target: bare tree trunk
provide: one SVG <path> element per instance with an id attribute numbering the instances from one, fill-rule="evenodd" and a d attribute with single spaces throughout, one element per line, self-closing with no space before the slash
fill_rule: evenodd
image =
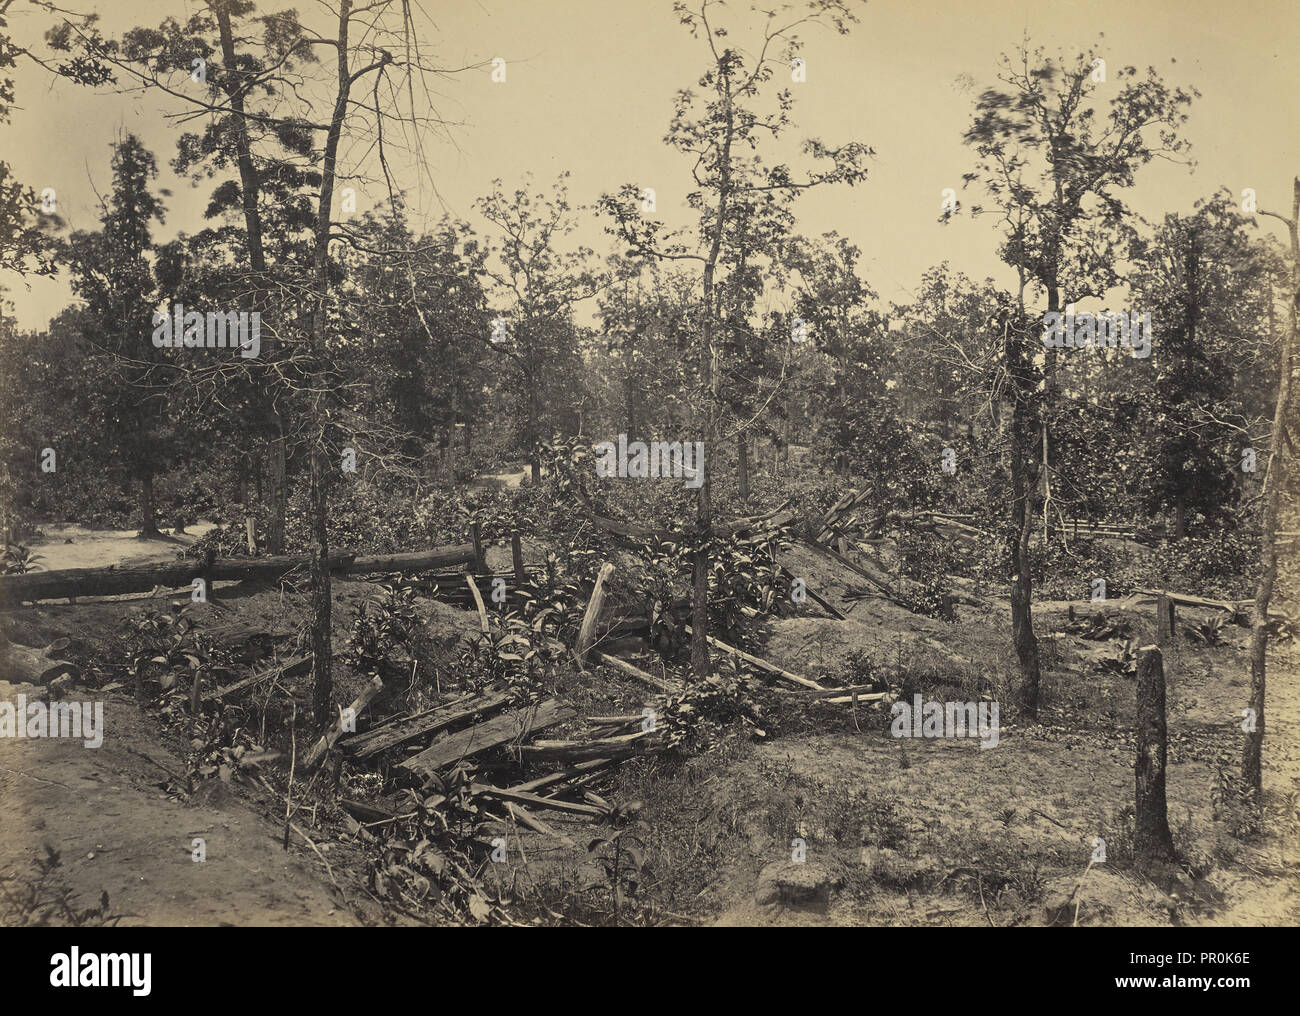
<path id="1" fill-rule="evenodd" d="M 1261 575 L 1254 603 L 1250 654 L 1251 676 L 1250 708 L 1253 714 L 1254 729 L 1247 731 L 1242 763 L 1243 783 L 1259 797 L 1262 792 L 1262 748 L 1265 731 L 1266 668 L 1268 611 L 1278 571 L 1276 536 L 1281 492 L 1285 479 L 1287 463 L 1285 449 L 1291 440 L 1289 435 L 1292 364 L 1297 333 L 1300 329 L 1300 176 L 1294 180 L 1292 215 L 1290 219 L 1270 213 L 1288 223 L 1291 244 L 1293 285 L 1290 328 L 1283 341 L 1279 367 L 1279 383 L 1272 430 L 1270 458 L 1264 482 L 1264 502 L 1261 523 Z"/>
<path id="2" fill-rule="evenodd" d="M 742 431 L 737 437 L 738 474 L 739 496 L 742 501 L 749 499 L 750 495 L 748 440 L 747 434 Z"/>
<path id="3" fill-rule="evenodd" d="M 156 526 L 156 511 L 154 493 L 154 475 L 150 472 L 141 478 L 140 489 L 140 535 L 148 537 L 161 535 Z"/>
<path id="4" fill-rule="evenodd" d="M 629 371 L 625 381 L 626 432 L 629 443 L 637 439 L 637 424 L 635 410 L 636 406 L 635 397 L 635 376 Z"/>
<path id="5" fill-rule="evenodd" d="M 327 421 L 323 402 L 325 384 L 313 383 L 310 454 L 310 506 L 312 539 L 310 576 L 312 583 L 313 708 L 317 724 L 324 725 L 332 720 L 331 584 L 328 563 Z M 381 58 L 370 68 L 350 73 L 348 57 L 348 38 L 353 0 L 339 0 L 337 55 L 337 95 L 324 147 L 315 236 L 314 265 L 314 289 L 311 322 L 312 372 L 319 372 L 326 350 L 327 305 L 330 285 L 328 266 L 333 190 L 336 180 L 338 147 L 348 110 L 351 85 L 367 70 L 384 66 L 393 59 L 387 51 L 381 51 Z"/>
<path id="6" fill-rule="evenodd" d="M 1015 327 L 1008 326 L 1005 339 L 1005 355 L 1011 382 L 1009 387 L 1013 403 L 1009 424 L 1012 498 L 1008 531 L 1011 576 L 1010 592 L 1013 640 L 1022 675 L 1022 705 L 1027 718 L 1034 721 L 1038 717 L 1041 675 L 1037 641 L 1032 624 L 1032 574 L 1028 543 L 1035 523 L 1030 501 L 1036 488 L 1037 438 L 1032 404 L 1032 390 L 1022 348 L 1023 335 L 1018 321 Z"/>
<path id="7" fill-rule="evenodd" d="M 529 386 L 528 421 L 528 450 L 531 478 L 534 485 L 539 485 L 541 481 L 540 469 L 541 465 L 537 447 L 540 426 L 539 421 L 539 411 L 537 401 L 537 385 L 530 380 Z"/>
<path id="8" fill-rule="evenodd" d="M 267 527 L 267 549 L 270 554 L 280 554 L 284 551 L 287 511 L 286 466 L 286 443 L 284 423 L 279 411 L 275 409 L 273 423 L 274 431 L 270 452 L 270 508 Z"/>

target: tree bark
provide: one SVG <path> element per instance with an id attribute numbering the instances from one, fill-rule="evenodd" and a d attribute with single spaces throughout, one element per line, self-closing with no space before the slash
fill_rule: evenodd
<path id="1" fill-rule="evenodd" d="M 1146 646 L 1139 650 L 1136 693 L 1137 701 L 1137 756 L 1135 768 L 1136 791 L 1135 804 L 1134 850 L 1138 863 L 1167 862 L 1176 859 L 1167 817 L 1166 787 L 1167 747 L 1165 684 L 1161 652 L 1156 646 Z"/>
<path id="2" fill-rule="evenodd" d="M 737 437 L 738 484 L 739 488 L 739 496 L 742 501 L 747 501 L 750 496 L 748 438 L 746 432 L 741 432 Z"/>
<path id="3" fill-rule="evenodd" d="M 152 537 L 161 535 L 156 526 L 156 510 L 154 498 L 154 478 L 152 473 L 148 473 L 141 478 L 140 495 L 140 509 L 141 521 L 140 536 Z"/>
<path id="4" fill-rule="evenodd" d="M 1005 355 L 1011 382 L 1010 389 L 1013 405 L 1009 423 L 1012 497 L 1008 530 L 1011 610 L 1013 641 L 1022 674 L 1022 704 L 1026 717 L 1032 721 L 1038 718 L 1041 676 L 1037 641 L 1032 624 L 1032 579 L 1029 542 L 1035 519 L 1029 503 L 1035 489 L 1036 440 L 1031 387 L 1021 345 L 1022 337 L 1019 327 L 1006 327 Z"/>

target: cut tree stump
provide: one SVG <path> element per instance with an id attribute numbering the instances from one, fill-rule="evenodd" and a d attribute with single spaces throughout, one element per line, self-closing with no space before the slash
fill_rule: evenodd
<path id="1" fill-rule="evenodd" d="M 1157 599 L 1157 626 L 1158 630 L 1157 641 L 1160 646 L 1165 646 L 1169 644 L 1175 633 L 1175 605 L 1166 594 L 1162 593 Z"/>
<path id="2" fill-rule="evenodd" d="M 81 678 L 81 666 L 60 657 L 71 645 L 70 639 L 59 639 L 40 649 L 9 642 L 0 649 L 0 678 L 9 682 L 45 685 L 65 674 L 76 680 Z"/>
<path id="3" fill-rule="evenodd" d="M 1168 862 L 1176 859 L 1167 816 L 1166 785 L 1167 759 L 1165 683 L 1161 651 L 1152 645 L 1138 649 L 1136 688 L 1137 714 L 1137 755 L 1135 769 L 1136 786 L 1134 836 L 1134 852 L 1140 863 Z"/>
<path id="4" fill-rule="evenodd" d="M 586 655 L 594 641 L 596 625 L 605 601 L 605 583 L 615 570 L 615 566 L 607 561 L 601 566 L 593 587 L 592 593 L 587 605 L 574 649 L 575 655 L 580 665 L 585 664 Z"/>

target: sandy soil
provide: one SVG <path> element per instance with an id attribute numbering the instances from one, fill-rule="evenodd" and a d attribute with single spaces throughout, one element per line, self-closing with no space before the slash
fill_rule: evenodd
<path id="1" fill-rule="evenodd" d="M 0 794 L 6 810 L 0 838 L 0 873 L 25 873 L 47 843 L 62 853 L 64 884 L 76 892 L 82 906 L 93 906 L 106 890 L 113 914 L 125 915 L 122 925 L 342 925 L 356 923 L 327 882 L 320 865 L 297 840 L 288 852 L 282 849 L 279 829 L 219 780 L 209 781 L 189 802 L 164 789 L 185 766 L 161 745 L 155 726 L 125 697 L 90 693 L 87 697 L 105 701 L 105 742 L 97 750 L 68 739 L 0 739 Z M 0 682 L 0 699 L 13 701 L 18 693 L 36 696 L 42 689 Z M 206 841 L 206 861 L 194 861 L 195 838 Z"/>
<path id="2" fill-rule="evenodd" d="M 186 533 L 179 535 L 166 535 L 161 538 L 141 539 L 133 531 L 103 530 L 89 529 L 74 525 L 48 525 L 43 527 L 44 541 L 29 546 L 33 553 L 41 554 L 40 568 L 47 571 L 74 568 L 104 567 L 167 561 L 216 527 L 213 523 L 201 522 L 187 528 Z"/>

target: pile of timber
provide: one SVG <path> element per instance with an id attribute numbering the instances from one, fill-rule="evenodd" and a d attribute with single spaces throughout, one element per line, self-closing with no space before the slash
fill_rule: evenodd
<path id="1" fill-rule="evenodd" d="M 242 558 L 219 558 L 208 562 L 197 559 L 183 559 L 168 563 L 30 572 L 23 574 L 0 576 L 0 608 L 13 608 L 23 603 L 48 599 L 147 592 L 158 588 L 171 589 L 193 586 L 194 579 L 201 578 L 207 582 L 252 580 L 274 582 L 297 570 L 305 579 L 310 563 L 309 554 Z M 329 570 L 347 573 L 420 572 L 476 563 L 474 545 L 462 545 L 417 552 L 364 556 L 347 553 L 330 555 Z"/>

